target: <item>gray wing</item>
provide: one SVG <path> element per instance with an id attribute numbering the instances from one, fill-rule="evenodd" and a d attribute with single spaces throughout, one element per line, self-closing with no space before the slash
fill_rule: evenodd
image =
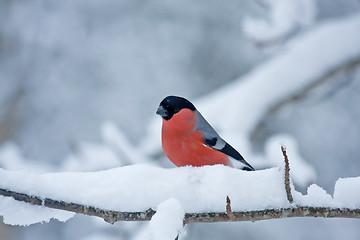
<path id="1" fill-rule="evenodd" d="M 204 144 L 209 147 L 216 150 L 221 152 L 237 160 L 246 165 L 246 167 L 242 169 L 247 170 L 254 170 L 254 168 L 248 163 L 244 159 L 239 152 L 238 152 L 230 145 L 217 134 L 217 133 L 212 127 L 205 119 L 200 113 L 200 112 L 196 110 L 196 117 L 197 119 L 195 129 L 201 131 L 203 134 L 204 140 Z"/>

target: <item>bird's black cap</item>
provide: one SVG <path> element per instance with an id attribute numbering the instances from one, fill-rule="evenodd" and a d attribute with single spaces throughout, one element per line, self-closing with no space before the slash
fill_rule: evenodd
<path id="1" fill-rule="evenodd" d="M 189 101 L 186 99 L 182 97 L 174 96 L 168 96 L 162 100 L 157 110 L 156 114 L 160 115 L 162 117 L 166 120 L 168 120 L 172 118 L 172 116 L 181 110 L 185 108 L 195 111 L 196 109 L 194 105 Z"/>

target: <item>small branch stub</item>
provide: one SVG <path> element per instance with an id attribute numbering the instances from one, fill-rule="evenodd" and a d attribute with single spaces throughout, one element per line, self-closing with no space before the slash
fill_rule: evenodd
<path id="1" fill-rule="evenodd" d="M 226 201 L 227 205 L 226 203 L 226 213 L 230 220 L 233 221 L 236 219 L 235 216 L 232 211 L 231 206 L 231 202 L 229 197 L 227 195 Z"/>
<path id="2" fill-rule="evenodd" d="M 293 197 L 291 193 L 290 180 L 290 176 L 289 172 L 290 170 L 288 157 L 286 152 L 286 148 L 285 146 L 281 146 L 281 150 L 283 154 L 285 163 L 285 175 L 284 179 L 285 187 L 286 192 L 288 201 L 291 203 L 293 202 Z"/>

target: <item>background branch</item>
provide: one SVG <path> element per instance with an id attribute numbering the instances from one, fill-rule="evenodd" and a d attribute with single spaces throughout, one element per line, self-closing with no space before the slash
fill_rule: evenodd
<path id="1" fill-rule="evenodd" d="M 321 76 L 299 90 L 293 94 L 287 97 L 276 103 L 266 111 L 260 119 L 260 121 L 255 125 L 250 134 L 250 138 L 252 142 L 261 142 L 261 139 L 264 139 L 264 136 L 266 127 L 266 123 L 271 121 L 270 120 L 277 114 L 288 105 L 296 103 L 305 98 L 311 93 L 322 86 L 332 81 L 339 81 L 334 77 L 340 74 L 349 74 L 360 66 L 360 58 L 356 58 L 347 61 L 332 69 L 325 73 Z M 345 83 L 351 82 L 345 78 Z M 337 88 L 333 91 L 339 90 L 341 88 Z"/>

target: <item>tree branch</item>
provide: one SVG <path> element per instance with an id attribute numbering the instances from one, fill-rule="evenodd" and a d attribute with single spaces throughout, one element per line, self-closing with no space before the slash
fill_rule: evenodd
<path id="1" fill-rule="evenodd" d="M 156 214 L 154 210 L 150 209 L 144 212 L 122 212 L 110 210 L 105 210 L 90 206 L 74 203 L 69 203 L 62 201 L 55 200 L 48 198 L 43 199 L 39 197 L 35 196 L 31 196 L 26 194 L 0 188 L 0 195 L 14 198 L 16 200 L 32 204 L 33 205 L 43 206 L 54 209 L 63 210 L 86 215 L 95 216 L 102 218 L 107 222 L 112 224 L 118 221 L 149 221 L 154 214 Z"/>
<path id="2" fill-rule="evenodd" d="M 186 213 L 184 219 L 184 224 L 199 222 L 220 222 L 255 221 L 272 219 L 298 217 L 312 217 L 335 218 L 360 218 L 360 209 L 322 207 L 300 206 L 285 208 L 233 212 L 231 208 L 231 202 L 229 197 L 227 195 L 226 202 L 225 212 L 191 213 Z M 0 188 L 0 196 L 11 197 L 16 200 L 39 206 L 43 206 L 54 209 L 63 210 L 86 215 L 95 216 L 102 218 L 108 223 L 113 224 L 118 221 L 149 221 L 155 213 L 155 211 L 151 209 L 141 212 L 125 212 L 101 209 L 76 203 L 70 203 L 47 198 L 43 198 Z M 285 167 L 284 182 L 288 201 L 292 204 L 293 200 L 290 186 L 289 161 L 287 156 L 285 146 L 280 146 L 284 157 Z"/>
<path id="3" fill-rule="evenodd" d="M 255 221 L 273 219 L 285 218 L 298 217 L 312 217 L 335 218 L 360 218 L 360 209 L 336 208 L 318 207 L 301 206 L 292 208 L 268 209 L 252 211 L 236 212 L 232 212 L 234 216 L 232 220 L 228 217 L 227 213 L 196 213 L 192 214 L 190 213 L 185 215 L 185 223 L 202 222 L 226 222 L 249 221 Z"/>
<path id="4" fill-rule="evenodd" d="M 267 110 L 256 124 L 251 131 L 250 136 L 250 140 L 253 142 L 261 142 L 261 139 L 264 139 L 264 135 L 266 135 L 267 122 L 268 122 L 277 114 L 283 109 L 287 106 L 293 104 L 302 100 L 308 96 L 312 92 L 329 82 L 333 80 L 334 82 L 334 77 L 340 74 L 346 73 L 347 74 L 357 69 L 360 65 L 360 58 L 358 58 L 349 60 L 337 66 L 325 73 L 317 79 L 306 85 L 293 94 L 289 96 L 284 98 L 269 108 Z"/>
<path id="5" fill-rule="evenodd" d="M 360 218 L 360 209 L 318 207 L 302 206 L 292 208 L 270 209 L 249 211 L 233 212 L 229 216 L 228 212 L 191 213 L 185 213 L 184 223 L 207 222 L 220 222 L 255 221 L 272 219 L 298 217 L 312 217 L 335 218 Z M 118 221 L 149 221 L 155 213 L 155 211 L 151 209 L 141 212 L 124 212 L 109 210 L 105 210 L 93 207 L 75 203 L 69 203 L 48 198 L 42 199 L 42 198 L 12 191 L 0 188 L 0 195 L 14 198 L 16 200 L 32 204 L 33 205 L 44 206 L 55 209 L 63 210 L 86 215 L 95 216 L 102 218 L 107 222 L 112 224 Z"/>

